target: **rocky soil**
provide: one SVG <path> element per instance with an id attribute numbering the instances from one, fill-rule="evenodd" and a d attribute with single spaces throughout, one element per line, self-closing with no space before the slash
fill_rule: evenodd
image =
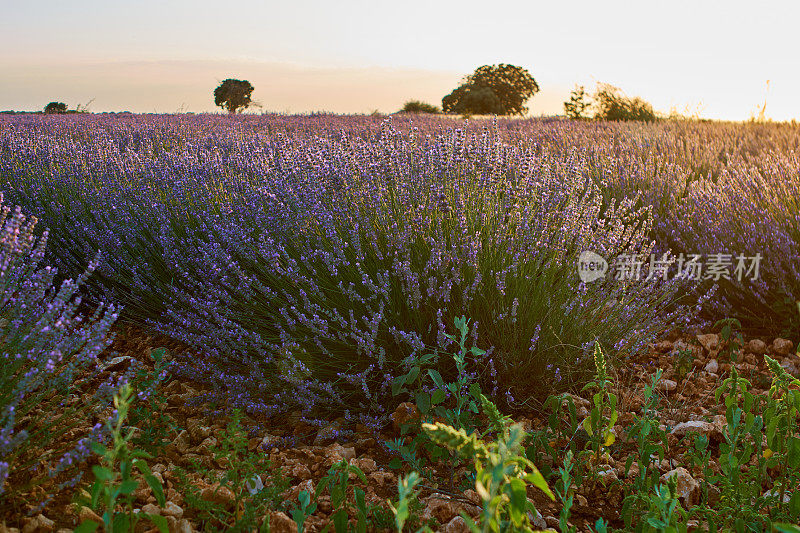
<path id="1" fill-rule="evenodd" d="M 615 391 L 620 399 L 620 416 L 616 426 L 617 442 L 598 482 L 578 487 L 571 521 L 583 531 L 601 515 L 618 527 L 624 480 L 636 471 L 625 473 L 625 461 L 635 448 L 625 440 L 625 431 L 644 402 L 642 392 L 657 368 L 665 370 L 660 385 L 662 425 L 669 434 L 669 454 L 658 466 L 664 478 L 677 475 L 683 505 L 692 505 L 700 493 L 701 472 L 686 465 L 680 458 L 691 443 L 686 434 L 697 431 L 708 436 L 713 448 L 720 442 L 725 421 L 722 408 L 714 399 L 714 391 L 730 370 L 730 364 L 720 356 L 720 339 L 716 334 L 688 335 L 674 334 L 651 346 L 649 353 L 617 370 Z M 312 490 L 334 462 L 345 459 L 365 472 L 368 483 L 353 479 L 352 483 L 365 489 L 367 504 L 384 506 L 387 499 L 397 500 L 397 471 L 387 466 L 392 457 L 379 441 L 398 438 L 398 424 L 415 414 L 415 406 L 404 403 L 395 414 L 395 423 L 377 435 L 362 427 L 346 427 L 340 419 L 321 429 L 299 421 L 297 414 L 267 424 L 265 431 L 249 439 L 249 449 L 268 456 L 274 469 L 280 469 L 289 483 L 283 497 L 295 503 L 300 490 Z M 145 512 L 166 516 L 171 532 L 187 533 L 201 529 L 198 517 L 179 490 L 176 467 L 191 469 L 195 461 L 213 471 L 224 472 L 225 462 L 215 460 L 210 450 L 219 442 L 228 420 L 204 416 L 199 408 L 187 405 L 187 400 L 203 390 L 195 384 L 171 380 L 162 390 L 168 401 L 164 412 L 178 429 L 167 436 L 172 440 L 158 457 L 148 462 L 157 478 L 163 482 L 167 503 L 160 508 L 148 487 L 136 491 L 136 504 Z M 100 520 L 90 509 L 73 506 L 70 493 L 57 494 L 50 504 L 34 517 L 25 516 L 42 497 L 45 487 L 25 496 L 28 502 L 0 521 L 0 533 L 11 532 L 35 533 L 72 531 L 82 519 Z M 425 482 L 421 495 L 421 518 L 435 518 L 441 531 L 456 533 L 468 531 L 459 512 L 477 516 L 479 499 L 474 491 L 455 492 L 444 488 L 445 468 L 440 469 L 441 483 Z M 737 364 L 738 371 L 753 384 L 755 394 L 763 394 L 769 386 L 769 373 L 763 360 L 766 353 L 777 359 L 792 375 L 800 376 L 800 361 L 790 341 L 783 339 L 747 339 Z M 127 331 L 117 337 L 111 354 L 100 364 L 100 377 L 122 370 L 133 358 L 153 367 L 148 355 L 151 348 L 165 343 Z M 534 524 L 543 529 L 558 527 L 559 506 L 531 489 L 530 494 L 540 512 Z M 196 478 L 190 478 L 203 499 L 233 508 L 235 494 Z M 328 522 L 333 511 L 329 497 L 322 496 L 316 512 L 306 521 L 306 531 L 319 532 Z M 512 412 L 513 418 L 531 430 L 543 427 L 544 421 L 541 412 Z M 272 532 L 296 532 L 294 522 L 285 512 L 271 512 Z M 579 416 L 586 416 L 589 401 L 574 395 Z M 354 431 L 350 439 L 336 438 L 342 429 Z M 286 437 L 294 437 L 295 445 L 285 448 Z M 84 479 L 92 480 L 89 465 Z M 87 420 L 87 430 L 96 422 Z"/>

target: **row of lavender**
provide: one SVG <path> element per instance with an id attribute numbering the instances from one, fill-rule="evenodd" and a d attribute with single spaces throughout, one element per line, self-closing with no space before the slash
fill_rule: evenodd
<path id="1" fill-rule="evenodd" d="M 111 344 L 110 329 L 118 315 L 118 308 L 100 305 L 88 316 L 77 311 L 81 303 L 79 290 L 96 265 L 92 263 L 74 279 L 65 279 L 59 288 L 54 287 L 55 270 L 42 264 L 48 233 L 36 234 L 36 219 L 3 205 L 3 195 L 0 193 L 0 515 L 3 511 L 8 493 L 20 493 L 48 478 L 55 478 L 59 490 L 78 481 L 77 465 L 89 455 L 89 444 L 101 436 L 101 425 L 97 424 L 88 434 L 77 429 L 108 406 L 118 385 L 116 381 L 103 383 L 92 392 L 79 389 L 80 374 L 94 366 L 95 358 Z"/>
<path id="2" fill-rule="evenodd" d="M 255 413 L 320 406 L 335 407 L 367 422 L 383 416 L 392 378 L 409 370 L 421 354 L 450 348 L 445 333 L 456 315 L 473 317 L 472 341 L 489 351 L 472 366 L 475 379 L 508 400 L 529 394 L 544 379 L 556 389 L 579 380 L 590 365 L 587 348 L 596 339 L 620 357 L 639 349 L 673 323 L 696 318 L 698 305 L 713 313 L 738 314 L 755 325 L 792 326 L 789 304 L 800 297 L 798 274 L 798 127 L 671 123 L 664 125 L 613 125 L 524 120 L 466 123 L 449 119 L 341 117 L 138 116 L 130 117 L 17 117 L 0 119 L 0 189 L 51 228 L 51 257 L 66 275 L 81 271 L 100 249 L 102 261 L 90 284 L 95 299 L 123 303 L 128 317 L 191 345 L 202 357 L 184 363 L 183 372 L 214 387 L 214 394 Z M 708 299 L 710 283 L 605 280 L 583 285 L 575 273 L 576 257 L 585 249 L 607 257 L 667 250 L 686 253 L 759 252 L 764 256 L 761 282 L 724 282 L 716 297 Z M 453 372 L 444 356 L 437 363 L 442 370 Z"/>

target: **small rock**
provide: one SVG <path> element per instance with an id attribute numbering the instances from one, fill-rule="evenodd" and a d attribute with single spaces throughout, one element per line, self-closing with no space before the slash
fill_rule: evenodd
<path id="1" fill-rule="evenodd" d="M 79 511 L 78 516 L 80 522 L 90 520 L 95 522 L 99 524 L 103 524 L 103 519 L 98 515 L 94 511 L 88 507 L 82 506 Z"/>
<path id="2" fill-rule="evenodd" d="M 149 515 L 161 515 L 161 509 L 157 506 L 153 504 L 147 504 L 142 507 L 141 511 Z"/>
<path id="3" fill-rule="evenodd" d="M 372 459 L 367 457 L 361 458 L 355 458 L 350 460 L 350 464 L 357 467 L 365 474 L 371 474 L 377 470 L 377 466 L 376 462 Z"/>
<path id="4" fill-rule="evenodd" d="M 420 414 L 419 410 L 415 404 L 408 402 L 402 402 L 397 408 L 391 416 L 393 427 L 395 431 L 399 433 L 404 424 L 416 421 L 420 419 Z"/>
<path id="5" fill-rule="evenodd" d="M 162 509 L 161 514 L 164 516 L 171 516 L 179 520 L 182 518 L 184 511 L 180 506 L 169 500 Z"/>
<path id="6" fill-rule="evenodd" d="M 283 512 L 271 512 L 269 515 L 269 523 L 270 527 L 269 530 L 273 533 L 297 533 L 297 524 Z"/>
<path id="7" fill-rule="evenodd" d="M 305 491 L 309 494 L 313 496 L 315 489 L 314 484 L 312 479 L 307 479 L 292 488 L 284 494 L 284 498 L 290 501 L 297 501 L 299 496 L 300 492 Z"/>
<path id="8" fill-rule="evenodd" d="M 459 508 L 448 496 L 435 493 L 422 501 L 426 504 L 422 514 L 423 519 L 427 520 L 434 517 L 440 524 L 446 524 L 459 514 Z"/>
<path id="9" fill-rule="evenodd" d="M 591 408 L 592 405 L 590 401 L 577 395 L 569 393 L 564 394 L 564 398 L 571 398 L 576 407 L 579 408 L 583 407 L 587 409 Z"/>
<path id="10" fill-rule="evenodd" d="M 554 516 L 550 515 L 544 517 L 544 519 L 548 527 L 554 529 L 558 530 L 560 527 L 560 522 L 558 518 Z"/>
<path id="11" fill-rule="evenodd" d="M 120 356 L 112 359 L 106 362 L 102 363 L 98 369 L 98 372 L 120 370 L 125 364 L 125 363 L 133 359 L 129 356 Z"/>
<path id="12" fill-rule="evenodd" d="M 191 437 L 195 442 L 200 441 L 209 438 L 212 434 L 212 429 L 207 426 L 203 426 L 199 421 L 194 420 L 190 423 L 187 423 L 187 428 Z"/>
<path id="13" fill-rule="evenodd" d="M 576 504 L 583 507 L 587 507 L 588 506 L 588 502 L 585 496 L 584 496 L 580 494 L 576 494 L 575 497 Z"/>
<path id="14" fill-rule="evenodd" d="M 335 441 L 340 434 L 342 430 L 341 422 L 335 421 L 321 428 L 318 432 L 314 440 L 314 445 L 320 445 L 334 441 Z"/>
<path id="15" fill-rule="evenodd" d="M 323 454 L 328 458 L 336 458 L 333 456 L 338 456 L 338 460 L 344 459 L 349 461 L 355 457 L 356 453 L 355 448 L 351 447 L 344 448 L 340 443 L 335 443 L 328 446 L 323 450 Z"/>
<path id="16" fill-rule="evenodd" d="M 205 446 L 208 449 L 216 448 L 218 446 L 218 442 L 216 438 L 214 437 L 207 437 L 201 442 L 201 446 Z"/>
<path id="17" fill-rule="evenodd" d="M 654 346 L 655 350 L 661 353 L 666 353 L 670 352 L 673 348 L 673 342 L 667 340 L 663 340 L 658 342 Z"/>
<path id="18" fill-rule="evenodd" d="M 694 420 L 680 423 L 675 426 L 670 433 L 678 437 L 683 437 L 692 432 L 698 433 L 706 436 L 710 438 L 714 434 L 719 432 L 719 430 L 714 424 L 703 421 Z"/>
<path id="19" fill-rule="evenodd" d="M 42 514 L 40 514 L 28 522 L 22 529 L 22 533 L 49 533 L 54 531 L 55 522 L 46 517 Z"/>
<path id="20" fill-rule="evenodd" d="M 776 338 L 773 342 L 772 346 L 772 350 L 778 355 L 785 356 L 789 355 L 793 349 L 793 344 L 791 340 L 780 338 Z"/>
<path id="21" fill-rule="evenodd" d="M 780 496 L 779 492 L 774 490 L 775 489 L 770 489 L 763 493 L 763 498 L 774 498 L 775 500 L 779 500 Z M 783 503 L 788 504 L 791 499 L 791 492 L 784 492 Z"/>
<path id="22" fill-rule="evenodd" d="M 182 454 L 188 453 L 189 449 L 191 445 L 191 438 L 187 430 L 183 430 L 175 439 L 173 443 L 178 452 Z"/>
<path id="23" fill-rule="evenodd" d="M 165 518 L 167 523 L 168 529 L 169 532 L 172 533 L 176 532 L 178 527 L 178 521 L 175 517 L 171 516 L 166 516 Z"/>
<path id="24" fill-rule="evenodd" d="M 459 516 L 456 516 L 447 523 L 444 528 L 444 533 L 469 533 L 470 529 L 467 525 L 463 517 Z"/>
<path id="25" fill-rule="evenodd" d="M 670 478 L 675 477 L 677 483 L 676 487 L 679 495 L 679 499 L 683 500 L 684 506 L 688 508 L 695 505 L 700 494 L 700 485 L 684 467 L 678 467 L 662 475 L 659 480 L 665 484 Z"/>
<path id="26" fill-rule="evenodd" d="M 536 528 L 541 530 L 547 529 L 548 525 L 541 513 L 538 509 L 535 509 L 535 514 L 528 512 L 528 517 L 532 525 Z"/>
<path id="27" fill-rule="evenodd" d="M 192 526 L 188 519 L 182 519 L 178 521 L 176 533 L 194 533 Z"/>
<path id="28" fill-rule="evenodd" d="M 286 474 L 290 477 L 303 480 L 312 478 L 312 475 L 310 469 L 302 463 L 297 462 L 293 465 L 285 470 Z"/>
<path id="29" fill-rule="evenodd" d="M 392 484 L 396 481 L 394 473 L 383 471 L 384 470 L 379 470 L 367 476 L 369 480 L 378 485 Z"/>
<path id="30" fill-rule="evenodd" d="M 263 482 L 260 476 L 256 474 L 251 478 L 245 482 L 245 488 L 249 491 L 251 495 L 254 495 L 261 491 L 264 487 Z"/>
<path id="31" fill-rule="evenodd" d="M 786 357 L 779 365 L 789 374 L 794 377 L 800 377 L 800 372 L 797 367 L 795 363 L 790 359 Z"/>
<path id="32" fill-rule="evenodd" d="M 699 342 L 708 353 L 714 353 L 718 351 L 719 347 L 719 335 L 711 333 L 713 334 L 709 334 L 697 335 L 696 337 Z"/>
<path id="33" fill-rule="evenodd" d="M 473 489 L 468 489 L 463 492 L 465 498 L 475 505 L 481 506 L 482 502 L 481 498 Z"/>
<path id="34" fill-rule="evenodd" d="M 600 480 L 606 485 L 610 483 L 619 479 L 615 469 L 607 466 L 598 470 L 597 473 Z"/>
<path id="35" fill-rule="evenodd" d="M 260 446 L 264 449 L 270 449 L 281 441 L 281 437 L 269 434 L 266 434 L 261 441 Z"/>
<path id="36" fill-rule="evenodd" d="M 225 487 L 221 487 L 214 485 L 203 489 L 200 494 L 200 498 L 205 501 L 215 503 L 227 506 L 235 500 L 235 496 L 229 488 Z"/>
<path id="37" fill-rule="evenodd" d="M 711 359 L 706 365 L 704 369 L 705 369 L 705 371 L 713 374 L 717 374 L 719 369 L 719 365 L 716 359 Z"/>
<path id="38" fill-rule="evenodd" d="M 658 389 L 667 392 L 674 391 L 677 387 L 677 382 L 667 379 L 663 379 L 658 382 Z"/>
<path id="39" fill-rule="evenodd" d="M 759 339 L 753 339 L 748 342 L 746 347 L 747 351 L 755 355 L 759 356 L 765 354 L 767 350 L 767 346 L 765 342 Z"/>

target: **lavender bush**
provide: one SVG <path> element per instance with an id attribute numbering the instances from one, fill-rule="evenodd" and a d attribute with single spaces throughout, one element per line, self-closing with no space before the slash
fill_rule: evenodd
<path id="1" fill-rule="evenodd" d="M 55 121 L 28 118 L 0 121 L 0 174 L 14 199 L 45 219 L 54 231 L 53 257 L 66 272 L 76 271 L 98 248 L 107 252 L 91 286 L 95 298 L 124 302 L 129 317 L 189 344 L 202 356 L 184 360 L 183 374 L 214 386 L 211 397 L 265 416 L 284 409 L 325 407 L 382 417 L 393 376 L 406 372 L 420 354 L 452 348 L 444 332 L 455 316 L 473 318 L 472 341 L 490 349 L 469 368 L 485 387 L 509 399 L 533 395 L 544 381 L 553 389 L 568 388 L 591 371 L 590 348 L 597 339 L 613 357 L 624 357 L 688 314 L 677 302 L 679 284 L 607 280 L 585 286 L 576 274 L 577 255 L 588 248 L 611 258 L 620 253 L 650 254 L 652 209 L 641 202 L 606 192 L 625 177 L 594 148 L 601 140 L 611 153 L 624 129 L 576 130 L 564 122 L 505 121 L 495 125 L 438 119 L 323 117 L 78 117 Z M 452 378 L 451 357 L 437 361 L 444 376 Z"/>
<path id="2" fill-rule="evenodd" d="M 45 479 L 59 476 L 68 483 L 76 481 L 71 475 L 80 460 L 89 454 L 88 444 L 96 437 L 98 428 L 90 435 L 74 436 L 73 430 L 106 403 L 113 391 L 112 387 L 102 387 L 87 401 L 79 397 L 75 381 L 79 371 L 91 366 L 100 352 L 110 343 L 109 330 L 117 315 L 117 308 L 99 306 L 88 318 L 76 313 L 82 302 L 78 292 L 96 266 L 93 262 L 78 278 L 65 280 L 57 291 L 53 288 L 54 268 L 40 266 L 48 238 L 47 230 L 37 238 L 34 233 L 36 217 L 27 218 L 20 210 L 3 206 L 0 194 L 0 496 L 3 500 Z"/>

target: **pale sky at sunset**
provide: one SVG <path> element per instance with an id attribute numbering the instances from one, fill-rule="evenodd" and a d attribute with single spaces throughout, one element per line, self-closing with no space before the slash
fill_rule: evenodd
<path id="1" fill-rule="evenodd" d="M 214 111 L 212 91 L 222 78 L 247 78 L 256 88 L 252 97 L 270 111 L 291 112 L 325 111 L 356 113 L 397 111 L 407 99 L 418 99 L 441 105 L 441 98 L 479 65 L 506 62 L 529 69 L 542 91 L 528 103 L 532 115 L 563 113 L 562 103 L 576 82 L 593 90 L 597 81 L 608 82 L 651 102 L 657 110 L 699 111 L 706 118 L 747 120 L 767 97 L 766 115 L 776 120 L 800 119 L 800 2 L 606 1 L 532 2 L 415 1 L 298 0 L 281 2 L 184 0 L 0 0 L 0 109 L 40 110 L 51 100 L 65 101 L 71 108 L 94 99 L 90 110 L 147 112 Z"/>

